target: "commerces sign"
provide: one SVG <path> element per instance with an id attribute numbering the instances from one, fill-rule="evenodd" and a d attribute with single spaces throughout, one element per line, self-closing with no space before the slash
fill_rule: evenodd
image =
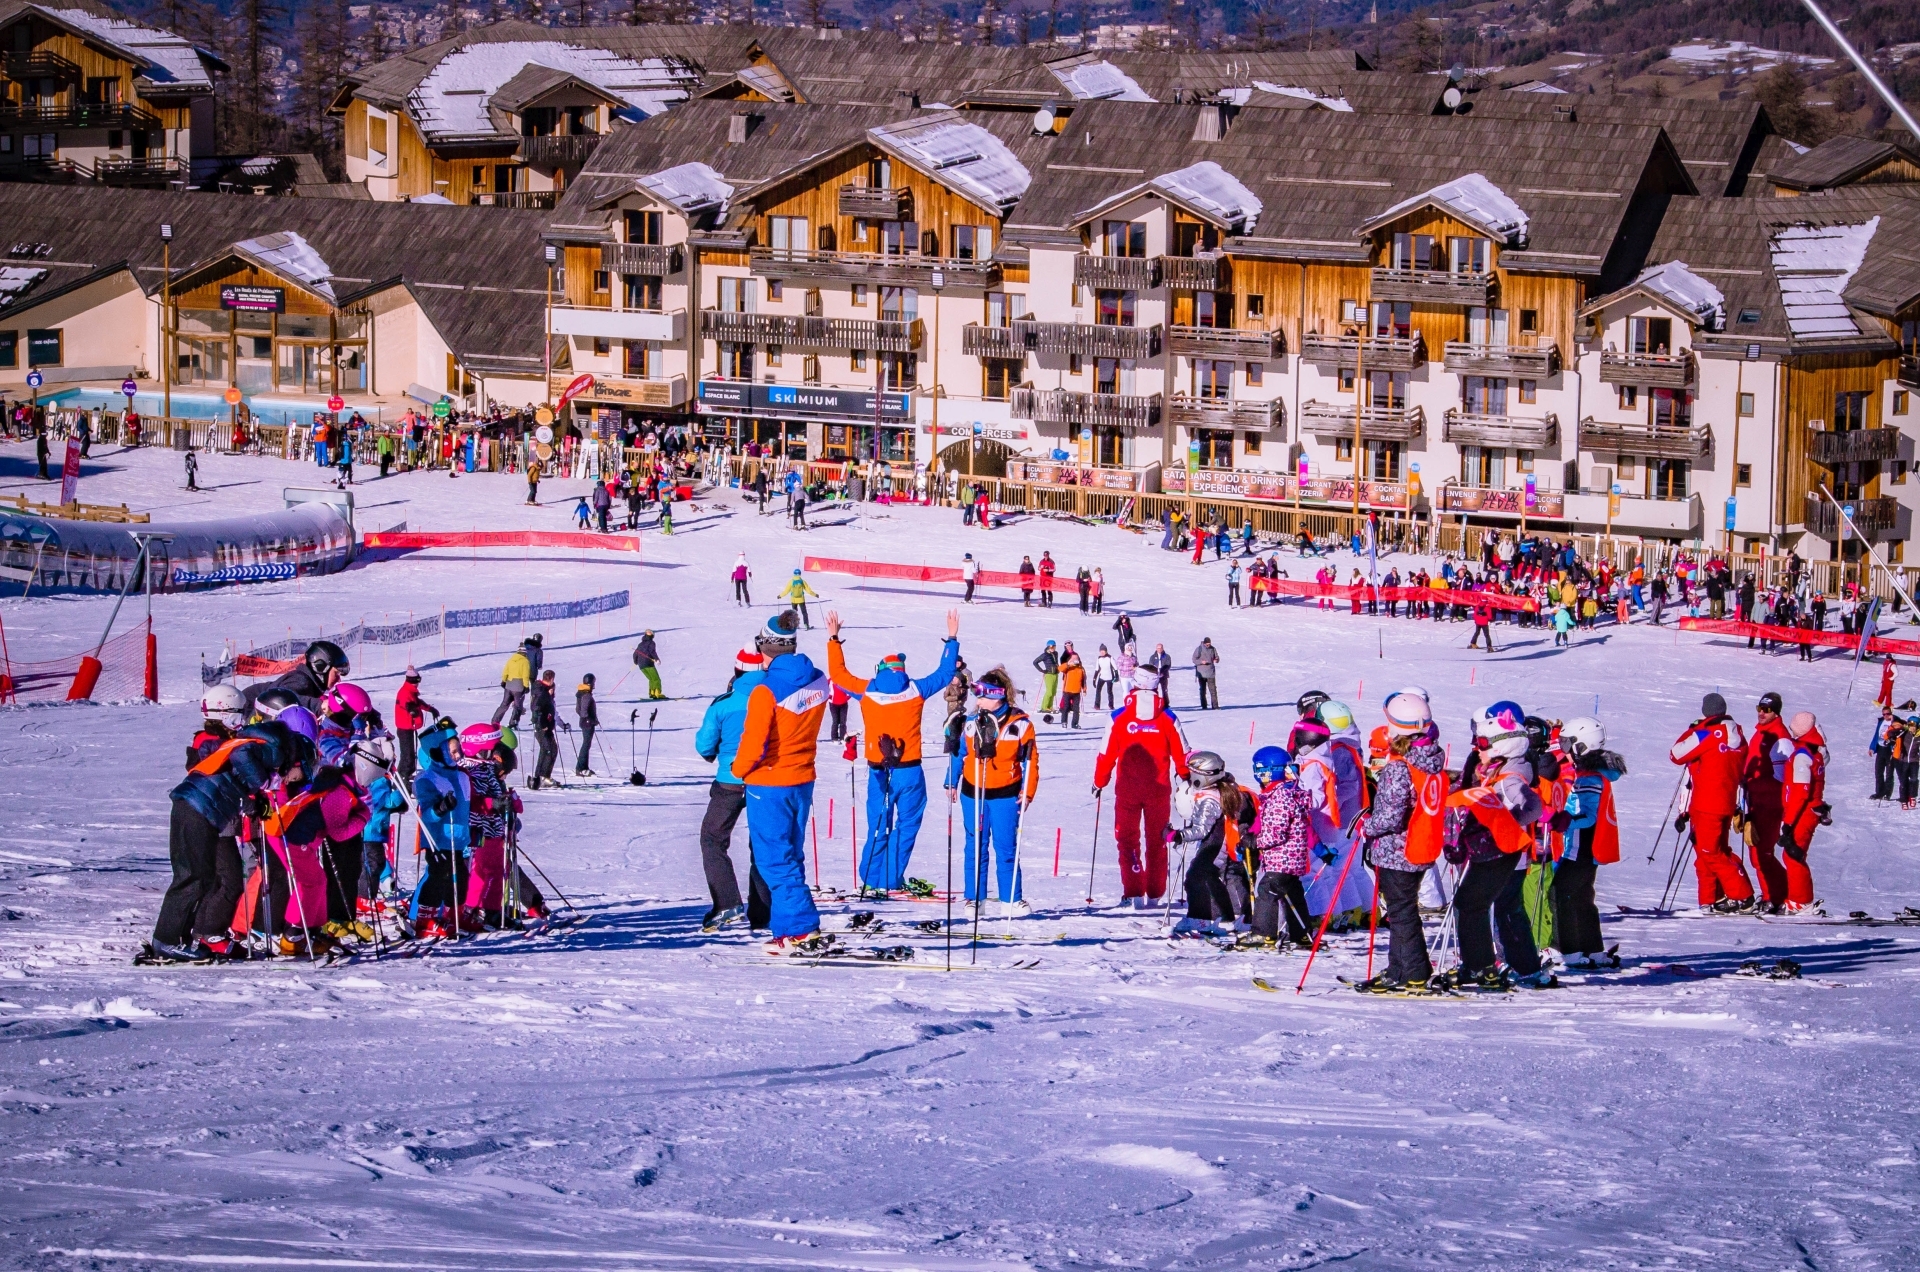
<path id="1" fill-rule="evenodd" d="M 278 313 L 284 312 L 286 304 L 286 288 L 228 284 L 220 287 L 220 307 L 225 310 Z"/>
<path id="2" fill-rule="evenodd" d="M 875 395 L 872 391 L 850 390 L 805 386 L 705 380 L 698 383 L 698 408 L 701 413 L 767 416 L 796 419 L 835 419 L 853 423 L 870 422 L 875 418 Z M 913 408 L 912 394 L 880 394 L 879 418 L 895 424 L 912 418 Z"/>

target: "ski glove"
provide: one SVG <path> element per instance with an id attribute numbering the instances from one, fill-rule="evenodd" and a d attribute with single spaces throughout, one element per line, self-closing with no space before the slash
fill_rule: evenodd
<path id="1" fill-rule="evenodd" d="M 1690 815 L 1686 812 L 1682 812 L 1676 819 L 1674 826 L 1676 833 L 1684 833 L 1690 820 Z"/>
<path id="2" fill-rule="evenodd" d="M 458 807 L 458 797 L 449 793 L 440 796 L 434 803 L 432 807 L 436 814 L 443 817 L 451 815 Z"/>

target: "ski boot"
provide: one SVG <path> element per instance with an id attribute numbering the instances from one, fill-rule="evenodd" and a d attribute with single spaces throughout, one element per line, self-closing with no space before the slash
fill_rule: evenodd
<path id="1" fill-rule="evenodd" d="M 1186 917 L 1178 921 L 1170 932 L 1173 939 L 1203 939 L 1213 935 L 1213 928 L 1210 921 Z"/>
<path id="2" fill-rule="evenodd" d="M 928 881 L 917 877 L 907 879 L 905 887 L 906 896 L 919 899 L 931 899 L 935 894 L 934 885 Z"/>

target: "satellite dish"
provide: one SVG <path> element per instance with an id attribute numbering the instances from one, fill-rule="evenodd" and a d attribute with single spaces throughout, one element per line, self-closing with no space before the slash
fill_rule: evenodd
<path id="1" fill-rule="evenodd" d="M 1036 110 L 1032 120 L 1033 130 L 1036 134 L 1052 133 L 1056 120 L 1055 112 L 1051 106 L 1044 106 Z"/>
<path id="2" fill-rule="evenodd" d="M 1443 104 L 1449 109 L 1457 109 L 1465 98 L 1458 87 L 1451 85 L 1443 93 L 1442 98 Z"/>

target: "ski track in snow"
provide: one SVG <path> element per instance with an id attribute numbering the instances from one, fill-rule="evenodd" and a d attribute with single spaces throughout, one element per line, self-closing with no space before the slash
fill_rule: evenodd
<path id="1" fill-rule="evenodd" d="M 1222 712 L 1182 711 L 1190 737 L 1247 777 L 1249 722 L 1259 744 L 1283 741 L 1301 690 L 1326 688 L 1371 726 L 1389 689 L 1423 683 L 1456 750 L 1470 712 L 1501 696 L 1556 717 L 1598 711 L 1633 769 L 1619 790 L 1626 860 L 1601 872 L 1601 904 L 1655 905 L 1669 864 L 1644 854 L 1674 786 L 1663 752 L 1708 689 L 1724 691 L 1744 724 L 1764 688 L 1818 712 L 1833 744 L 1836 823 L 1816 839 L 1812 864 L 1830 914 L 1920 902 L 1913 815 L 1868 802 L 1869 676 L 1846 703 L 1847 669 L 1639 627 L 1553 651 L 1547 634 L 1506 628 L 1498 655 L 1468 653 L 1467 626 L 1224 608 L 1223 565 L 1195 567 L 1131 533 L 1033 518 L 987 535 L 944 510 L 868 506 L 803 535 L 723 494 L 681 510 L 675 537 L 646 533 L 642 565 L 623 557 L 427 552 L 325 578 L 155 598 L 165 703 L 0 710 L 0 1214 L 9 1237 L 0 1265 L 29 1268 L 892 1269 L 1910 1268 L 1920 1263 L 1912 1021 L 1920 1004 L 1920 929 L 1608 916 L 1627 966 L 1552 993 L 1427 1003 L 1361 998 L 1333 978 L 1365 974 L 1365 933 L 1332 938 L 1299 997 L 1300 958 L 1165 943 L 1159 918 L 1084 907 L 1098 730 L 1041 725 L 1043 783 L 1023 851 L 1034 918 L 1003 924 L 945 976 L 943 939 L 910 930 L 940 905 L 870 905 L 919 956 L 914 965 L 773 965 L 743 935 L 706 940 L 696 834 L 711 770 L 692 753 L 692 729 L 770 605 L 731 607 L 726 572 L 744 547 L 763 602 L 808 553 L 1014 569 L 1023 553 L 1104 566 L 1112 603 L 1176 656 L 1175 707 L 1194 701 L 1186 657 L 1204 633 L 1222 649 Z M 627 652 L 640 625 L 658 630 L 666 683 L 646 785 L 530 794 L 526 848 L 592 921 L 535 938 L 486 937 L 416 959 L 169 969 L 131 967 L 167 882 L 166 801 L 195 721 L 200 655 L 448 607 L 564 599 L 631 586 L 635 610 L 544 628 L 563 703 L 579 672 L 597 671 L 606 730 L 596 767 L 625 773 L 628 712 L 646 719 Z M 561 528 L 580 483 L 543 482 L 543 507 L 525 509 L 520 477 L 417 474 L 358 486 L 364 526 Z M 801 648 L 824 666 L 824 611 L 839 608 L 856 669 L 899 647 L 924 672 L 957 589 L 865 586 L 828 574 Z M 465 721 L 491 713 L 512 630 L 475 630 L 407 650 L 358 650 L 356 679 L 387 705 L 409 656 L 425 671 L 427 699 Z M 1046 638 L 1073 639 L 1089 660 L 1112 622 L 993 597 L 963 609 L 962 648 L 976 673 L 1004 661 L 1038 708 L 1033 658 Z M 54 657 L 94 640 L 111 598 L 37 598 L 0 605 L 15 658 Z M 280 486 L 316 484 L 306 466 L 210 455 L 203 470 L 203 513 L 276 507 Z M 81 497 L 145 507 L 179 503 L 177 455 L 104 451 Z M 816 806 L 825 883 L 849 882 L 848 765 L 824 742 Z M 944 884 L 945 804 L 935 791 L 913 870 Z M 0 492 L 45 497 L 18 445 L 0 449 Z M 1807 979 L 1780 983 L 1729 975 L 1745 959 L 1799 960 Z M 1101 836 L 1096 894 L 1118 894 L 1111 835 Z M 828 901 L 827 926 L 844 929 L 852 903 Z"/>

